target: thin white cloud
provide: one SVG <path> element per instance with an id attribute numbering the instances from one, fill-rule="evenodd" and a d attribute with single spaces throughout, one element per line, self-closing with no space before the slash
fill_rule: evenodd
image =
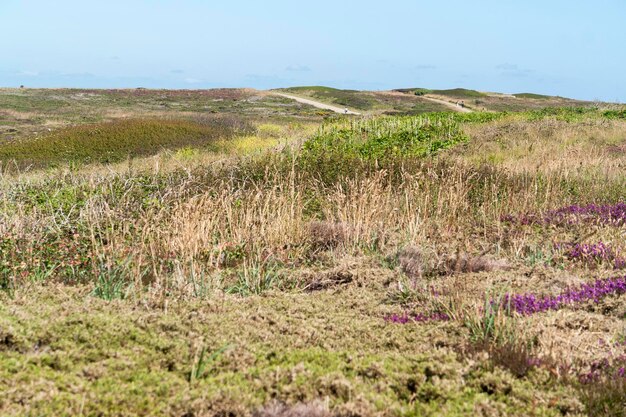
<path id="1" fill-rule="evenodd" d="M 290 65 L 286 67 L 285 70 L 289 72 L 310 72 L 311 70 L 311 68 L 307 66 L 301 65 Z"/>
<path id="2" fill-rule="evenodd" d="M 438 68 L 434 65 L 428 64 L 422 64 L 414 67 L 414 69 L 419 70 L 431 70 L 436 69 Z"/>
<path id="3" fill-rule="evenodd" d="M 500 74 L 505 77 L 511 77 L 518 78 L 530 76 L 534 71 L 533 69 L 523 68 L 516 64 L 507 63 L 503 63 L 496 66 L 495 69 L 500 70 Z"/>

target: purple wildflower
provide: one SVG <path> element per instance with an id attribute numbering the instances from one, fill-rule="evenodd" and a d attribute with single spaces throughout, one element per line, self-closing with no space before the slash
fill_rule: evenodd
<path id="1" fill-rule="evenodd" d="M 502 303 L 503 307 L 508 307 L 512 312 L 516 312 L 522 315 L 530 315 L 551 310 L 557 310 L 569 305 L 577 304 L 592 300 L 597 303 L 603 298 L 610 295 L 618 295 L 626 293 L 626 274 L 625 276 L 603 279 L 599 279 L 592 283 L 586 283 L 577 288 L 570 288 L 555 296 L 547 296 L 539 297 L 532 293 L 513 295 L 508 294 L 504 296 Z"/>
<path id="2" fill-rule="evenodd" d="M 626 224 L 626 202 L 621 202 L 611 205 L 600 205 L 592 204 L 585 206 L 572 205 L 547 212 L 544 216 L 544 223 L 557 224 L 561 223 L 570 224 L 578 222 L 619 226 Z"/>
<path id="3" fill-rule="evenodd" d="M 626 355 L 622 355 L 615 357 L 607 357 L 591 363 L 589 367 L 589 370 L 579 376 L 580 381 L 585 384 L 594 383 L 603 378 L 626 378 Z"/>
<path id="4" fill-rule="evenodd" d="M 603 225 L 621 226 L 626 225 L 626 202 L 619 202 L 619 203 L 608 205 L 602 205 L 592 204 L 584 206 L 573 205 L 560 208 L 546 212 L 543 216 L 531 213 L 527 213 L 516 216 L 512 215 L 506 215 L 501 218 L 502 221 L 510 223 L 517 223 L 523 225 L 541 224 L 550 225 L 569 225 L 579 223 L 585 223 Z"/>
<path id="5" fill-rule="evenodd" d="M 608 246 L 604 242 L 599 242 L 595 244 L 586 244 L 580 243 L 559 245 L 559 246 L 568 248 L 565 253 L 565 256 L 570 259 L 580 261 L 586 263 L 592 263 L 609 262 L 613 263 L 614 269 L 623 269 L 626 265 L 626 260 L 616 255 L 616 253 Z"/>

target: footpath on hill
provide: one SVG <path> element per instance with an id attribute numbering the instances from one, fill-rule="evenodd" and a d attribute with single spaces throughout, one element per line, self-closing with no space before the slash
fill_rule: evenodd
<path id="1" fill-rule="evenodd" d="M 294 100 L 301 103 L 313 106 L 317 108 L 328 110 L 341 114 L 360 115 L 361 113 L 337 106 L 320 102 L 315 100 L 294 95 L 271 91 L 270 94 Z M 470 108 L 464 107 L 440 97 L 431 95 L 424 95 L 420 98 L 443 105 L 454 111 L 464 113 L 470 113 L 474 111 Z"/>
<path id="2" fill-rule="evenodd" d="M 321 109 L 330 110 L 334 112 L 342 114 L 358 115 L 362 114 L 357 112 L 349 110 L 348 109 L 320 102 L 310 99 L 288 94 L 276 92 L 272 91 L 271 94 L 294 100 L 300 103 L 307 104 Z"/>
<path id="3" fill-rule="evenodd" d="M 465 113 L 470 113 L 474 111 L 466 107 L 456 104 L 444 99 L 430 95 L 422 95 L 421 98 L 444 105 L 453 110 L 458 112 Z"/>

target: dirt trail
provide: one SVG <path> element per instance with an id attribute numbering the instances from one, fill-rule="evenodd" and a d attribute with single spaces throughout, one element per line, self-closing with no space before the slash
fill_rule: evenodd
<path id="1" fill-rule="evenodd" d="M 424 95 L 419 97 L 421 97 L 421 98 L 444 105 L 453 110 L 459 112 L 466 113 L 470 113 L 474 111 L 466 107 L 462 107 L 455 104 L 442 98 L 437 97 L 432 95 Z"/>
<path id="2" fill-rule="evenodd" d="M 287 94 L 272 91 L 269 93 L 275 95 L 294 100 L 300 103 L 307 104 L 321 109 L 330 110 L 337 113 L 344 114 L 356 115 L 360 115 L 361 113 L 356 112 L 340 107 L 324 103 L 319 102 L 314 100 L 293 95 Z"/>

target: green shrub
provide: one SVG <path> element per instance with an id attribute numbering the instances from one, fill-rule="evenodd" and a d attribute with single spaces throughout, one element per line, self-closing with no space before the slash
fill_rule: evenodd
<path id="1" fill-rule="evenodd" d="M 517 98 L 542 99 L 544 99 L 543 100 L 552 98 L 551 96 L 538 94 L 532 93 L 518 93 L 513 95 Z"/>
<path id="2" fill-rule="evenodd" d="M 384 164 L 400 158 L 420 158 L 435 154 L 439 151 L 467 139 L 459 125 L 451 116 L 443 114 L 434 114 L 428 116 L 398 117 L 382 117 L 352 121 L 345 119 L 324 124 L 314 136 L 304 144 L 300 161 L 305 169 L 318 173 L 326 180 L 332 181 L 341 176 L 343 171 L 354 173 L 360 172 L 360 168 L 366 168 L 371 165 Z"/>
<path id="3" fill-rule="evenodd" d="M 621 109 L 623 110 L 608 110 L 603 112 L 603 116 L 608 119 L 626 119 L 626 109 Z"/>
<path id="4" fill-rule="evenodd" d="M 547 107 L 540 110 L 534 110 L 525 112 L 527 120 L 532 121 L 541 120 L 548 117 L 552 117 L 562 121 L 573 122 L 579 121 L 586 116 L 600 115 L 595 107 L 561 107 L 557 108 Z"/>
<path id="5" fill-rule="evenodd" d="M 462 88 L 454 88 L 456 89 L 436 90 L 432 90 L 433 93 L 450 97 L 457 98 L 474 98 L 485 97 L 486 94 L 475 90 L 471 90 Z"/>

